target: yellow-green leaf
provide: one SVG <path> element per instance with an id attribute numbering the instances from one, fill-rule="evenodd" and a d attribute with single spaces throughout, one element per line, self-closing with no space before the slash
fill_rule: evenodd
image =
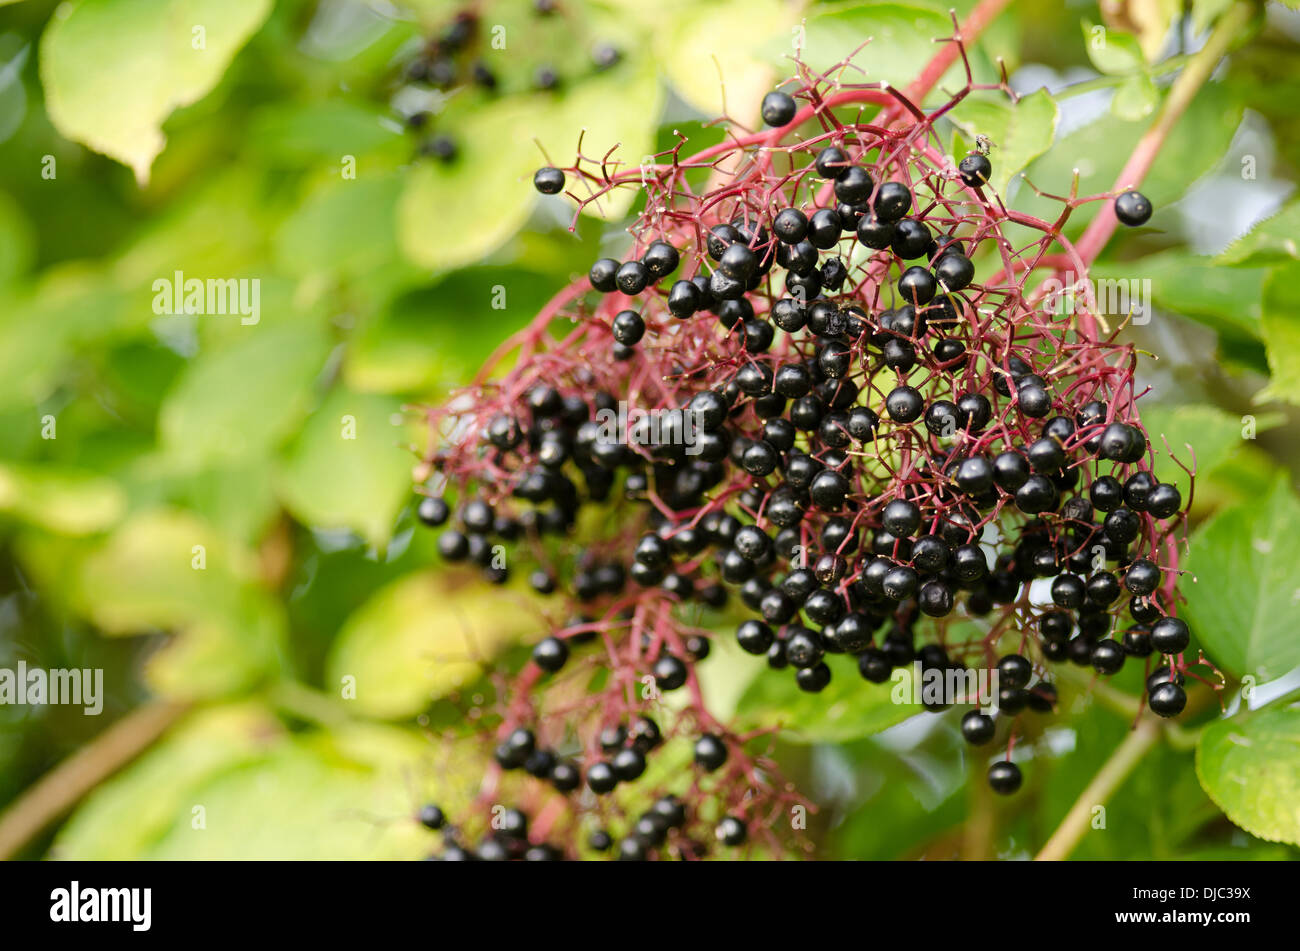
<path id="1" fill-rule="evenodd" d="M 58 6 L 40 44 L 41 74 L 49 117 L 60 133 L 131 167 L 142 186 L 148 181 L 151 165 L 166 143 L 160 125 L 175 109 L 198 101 L 216 86 L 236 53 L 265 20 L 271 9 L 271 0 L 76 0 Z"/>
<path id="2" fill-rule="evenodd" d="M 1204 730 L 1197 745 L 1196 768 L 1202 785 L 1210 796 L 1232 821 L 1257 837 L 1270 841 L 1300 845 L 1300 704 L 1276 703 L 1258 710 L 1213 723 Z"/>
<path id="3" fill-rule="evenodd" d="M 355 687 L 355 706 L 366 715 L 394 719 L 413 716 L 437 698 L 481 675 L 483 667 L 504 645 L 535 629 L 541 621 L 516 594 L 487 584 L 464 572 L 443 570 L 437 573 L 421 572 L 401 578 L 379 591 L 346 621 L 335 642 L 327 666 L 327 682 L 332 690 Z"/>
<path id="4" fill-rule="evenodd" d="M 412 442 L 413 430 L 403 424 L 400 401 L 383 395 L 355 393 L 337 386 L 306 422 L 279 466 L 276 479 L 277 491 L 286 507 L 303 523 L 323 529 L 352 529 L 377 546 L 388 540 L 398 511 L 410 495 L 410 474 L 416 457 L 403 445 Z"/>
<path id="5" fill-rule="evenodd" d="M 112 479 L 87 471 L 48 466 L 0 464 L 0 511 L 8 512 L 30 523 L 67 535 L 83 535 L 108 528 L 120 518 L 125 508 L 126 497 L 120 486 Z"/>

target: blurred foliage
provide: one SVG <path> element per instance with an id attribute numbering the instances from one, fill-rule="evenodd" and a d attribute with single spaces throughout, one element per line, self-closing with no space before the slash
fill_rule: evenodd
<path id="1" fill-rule="evenodd" d="M 431 795 L 451 810 L 472 796 L 482 749 L 415 728 L 460 730 L 492 702 L 480 662 L 535 636 L 545 622 L 520 586 L 501 590 L 441 569 L 431 539 L 413 525 L 410 484 L 419 406 L 443 397 L 592 258 L 624 246 L 620 222 L 638 200 L 630 190 L 570 226 L 572 203 L 531 190 L 534 168 L 610 151 L 631 165 L 687 134 L 692 148 L 718 142 L 717 112 L 752 126 L 759 98 L 800 54 L 823 70 L 874 38 L 857 60 L 869 79 L 905 85 L 972 0 L 789 2 L 785 0 L 560 0 L 560 13 L 540 19 L 524 1 L 485 5 L 480 56 L 496 77 L 497 92 L 466 84 L 445 95 L 403 81 L 412 56 L 455 15 L 451 0 L 28 0 L 0 6 L 0 663 L 104 668 L 109 694 L 100 719 L 56 707 L 0 706 L 0 805 L 150 697 L 194 700 L 193 711 L 137 761 L 92 792 L 62 826 L 29 844 L 29 857 L 420 857 L 435 841 L 410 818 Z M 1273 2 L 1174 129 L 1143 187 L 1158 209 L 1148 227 L 1116 237 L 1094 276 L 1151 280 L 1155 316 L 1125 333 L 1161 359 L 1142 366 L 1151 433 L 1198 473 L 1188 588 L 1200 643 L 1230 679 L 1274 680 L 1297 666 L 1299 504 L 1294 493 L 1300 394 L 1300 271 L 1293 183 L 1300 160 L 1300 89 L 1292 72 L 1300 15 Z M 719 644 L 733 665 L 704 681 L 743 722 L 786 725 L 777 758 L 824 806 L 809 828 L 817 855 L 864 858 L 1032 855 L 1125 734 L 1129 722 L 1080 690 L 1063 690 L 1061 720 L 1017 749 L 1046 763 L 1014 804 L 990 804 L 953 717 L 914 713 L 846 672 L 818 699 L 780 686 Z M 1054 194 L 1108 190 L 1183 60 L 1229 3 L 1106 4 L 1028 0 L 1010 5 L 970 53 L 976 81 L 996 83 L 1003 67 L 1023 99 L 974 94 L 940 128 L 953 155 L 987 134 L 1007 203 L 1055 217 Z M 1297 800 L 1300 726 L 1286 700 L 1209 725 L 1195 750 L 1161 746 L 1117 793 L 1104 831 L 1085 836 L 1079 857 L 1295 857 Z M 257 317 L 158 314 L 156 281 L 258 280 Z M 556 91 L 532 88 L 539 67 L 558 71 Z M 603 43 L 622 53 L 607 69 L 591 63 Z M 437 136 L 451 140 L 450 161 L 428 155 Z M 1087 205 L 1066 226 L 1077 235 L 1097 206 Z M 1140 693 L 1135 675 L 1111 686 Z M 959 64 L 939 87 L 961 85 Z"/>

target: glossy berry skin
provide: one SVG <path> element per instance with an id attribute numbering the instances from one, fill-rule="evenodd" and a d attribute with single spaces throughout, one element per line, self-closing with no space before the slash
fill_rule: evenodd
<path id="1" fill-rule="evenodd" d="M 726 745 L 721 738 L 713 734 L 706 733 L 697 740 L 694 746 L 694 762 L 707 772 L 711 772 L 721 767 L 727 761 L 728 751 Z"/>
<path id="2" fill-rule="evenodd" d="M 1027 459 L 1019 453 L 1012 450 L 1007 450 L 997 455 L 993 460 L 993 480 L 998 487 L 1008 492 L 1016 492 L 1027 482 L 1031 474 L 1031 468 Z"/>
<path id="3" fill-rule="evenodd" d="M 783 92 L 775 91 L 765 94 L 761 107 L 761 113 L 764 123 L 772 127 L 779 127 L 787 125 L 794 119 L 797 109 L 797 104 L 791 96 Z"/>
<path id="4" fill-rule="evenodd" d="M 859 242 L 871 250 L 884 250 L 892 247 L 895 230 L 895 226 L 892 222 L 880 220 L 875 214 L 864 214 L 858 220 L 856 227 L 856 234 Z"/>
<path id="5" fill-rule="evenodd" d="M 960 489 L 967 494 L 978 495 L 986 492 L 994 486 L 994 469 L 990 461 L 985 456 L 976 456 L 964 460 L 955 473 L 954 480 Z"/>
<path id="6" fill-rule="evenodd" d="M 949 291 L 961 290 L 969 285 L 974 278 L 975 271 L 974 266 L 970 259 L 961 254 L 951 253 L 941 257 L 935 265 L 934 273 L 939 282 Z"/>
<path id="7" fill-rule="evenodd" d="M 813 214 L 809 221 L 807 241 L 815 248 L 825 250 L 834 247 L 839 240 L 842 230 L 842 222 L 837 213 L 831 209 L 820 209 Z"/>
<path id="8" fill-rule="evenodd" d="M 1151 217 L 1153 210 L 1151 202 L 1143 195 L 1133 189 L 1122 194 L 1115 199 L 1114 206 L 1115 213 L 1120 222 L 1131 227 L 1136 227 L 1145 224 Z"/>
<path id="9" fill-rule="evenodd" d="M 1093 649 L 1091 655 L 1091 664 L 1100 674 L 1109 675 L 1116 673 L 1123 667 L 1126 655 L 1124 648 L 1114 640 L 1101 640 Z"/>
<path id="10" fill-rule="evenodd" d="M 773 631 L 768 625 L 755 619 L 750 619 L 741 623 L 737 630 L 737 640 L 743 650 L 750 654 L 759 655 L 765 654 L 771 646 L 775 638 Z"/>
<path id="11" fill-rule="evenodd" d="M 552 784 L 556 790 L 562 793 L 567 793 L 576 790 L 581 783 L 581 775 L 578 769 L 571 763 L 562 761 L 557 763 L 551 768 L 550 779 Z"/>
<path id="12" fill-rule="evenodd" d="M 1054 510 L 1059 503 L 1059 494 L 1054 485 L 1046 476 L 1036 474 L 1031 476 L 1016 490 L 1015 497 L 1017 507 L 1022 511 L 1031 515 Z"/>
<path id="13" fill-rule="evenodd" d="M 924 406 L 923 398 L 917 390 L 908 386 L 900 386 L 891 391 L 886 398 L 886 409 L 891 419 L 899 423 L 912 423 L 921 416 Z"/>
<path id="14" fill-rule="evenodd" d="M 685 319 L 693 315 L 700 309 L 702 302 L 702 296 L 698 286 L 692 281 L 682 280 L 674 283 L 670 289 L 667 303 L 670 314 L 679 319 Z"/>
<path id="15" fill-rule="evenodd" d="M 553 673 L 561 669 L 569 657 L 569 649 L 564 640 L 554 636 L 549 636 L 535 645 L 532 654 L 532 659 L 542 670 Z"/>
<path id="16" fill-rule="evenodd" d="M 680 257 L 678 251 L 666 241 L 656 240 L 650 244 L 642 257 L 641 262 L 647 269 L 651 276 L 652 282 L 656 282 L 670 274 L 678 267 Z"/>
<path id="17" fill-rule="evenodd" d="M 993 719 L 977 710 L 966 713 L 961 722 L 961 731 L 965 740 L 972 745 L 978 746 L 986 744 L 994 737 L 996 725 Z"/>
<path id="18" fill-rule="evenodd" d="M 618 290 L 629 297 L 640 293 L 648 285 L 650 274 L 645 265 L 638 261 L 628 261 L 620 265 L 615 275 L 614 283 Z"/>
<path id="19" fill-rule="evenodd" d="M 1093 505 L 1098 511 L 1107 512 L 1112 511 L 1120 506 L 1123 502 L 1123 489 L 1118 480 L 1111 476 L 1103 476 L 1093 481 L 1090 491 L 1090 497 Z"/>
<path id="20" fill-rule="evenodd" d="M 669 691 L 677 689 L 685 684 L 687 677 L 687 667 L 680 659 L 667 654 L 657 660 L 654 666 L 653 671 L 656 681 L 660 688 Z"/>
<path id="21" fill-rule="evenodd" d="M 1020 654 L 1008 654 L 999 660 L 997 667 L 1000 686 L 1018 689 L 1026 687 L 1032 675 L 1032 666 L 1029 660 Z"/>
<path id="22" fill-rule="evenodd" d="M 837 179 L 848 171 L 849 165 L 849 158 L 843 150 L 834 146 L 828 146 L 819 151 L 815 159 L 815 166 L 818 173 L 822 178 L 831 179 Z"/>
<path id="23" fill-rule="evenodd" d="M 895 499 L 886 505 L 881 514 L 881 522 L 884 528 L 892 534 L 899 537 L 910 536 L 915 533 L 920 524 L 921 518 L 921 510 L 915 503 L 901 499 Z"/>
<path id="24" fill-rule="evenodd" d="M 910 209 L 912 205 L 912 195 L 906 186 L 899 182 L 885 182 L 880 185 L 873 207 L 876 216 L 880 221 L 895 222 L 902 218 Z"/>
<path id="25" fill-rule="evenodd" d="M 891 245 L 893 252 L 900 258 L 907 260 L 918 258 L 925 254 L 931 240 L 929 229 L 923 223 L 911 218 L 904 218 L 895 223 Z"/>
<path id="26" fill-rule="evenodd" d="M 1014 793 L 1021 787 L 1023 780 L 1022 772 L 1016 764 L 1005 761 L 999 761 L 991 766 L 988 772 L 988 781 L 991 788 L 996 792 L 1002 795 L 1010 795 Z"/>
<path id="27" fill-rule="evenodd" d="M 435 830 L 441 829 L 445 822 L 445 817 L 442 810 L 438 806 L 433 804 L 429 804 L 421 808 L 418 818 L 421 824 L 430 829 Z"/>
<path id="28" fill-rule="evenodd" d="M 643 753 L 647 753 L 659 745 L 662 741 L 662 735 L 658 724 L 653 720 L 644 716 L 639 716 L 633 721 L 628 733 L 633 748 Z"/>
<path id="29" fill-rule="evenodd" d="M 538 169 L 534 176 L 533 181 L 535 189 L 540 193 L 550 195 L 556 194 L 563 190 L 565 183 L 565 175 L 560 169 L 548 166 Z"/>
<path id="30" fill-rule="evenodd" d="M 669 828 L 678 828 L 686 824 L 687 816 L 685 806 L 676 796 L 666 795 L 657 800 L 652 807 L 653 813 L 663 819 Z"/>
<path id="31" fill-rule="evenodd" d="M 1177 654 L 1186 649 L 1190 642 L 1190 632 L 1187 623 L 1178 617 L 1162 617 L 1152 625 L 1150 633 L 1150 642 L 1153 648 L 1163 654 Z"/>
<path id="32" fill-rule="evenodd" d="M 795 680 L 799 689 L 811 693 L 817 693 L 824 689 L 829 683 L 831 678 L 831 672 L 828 666 L 823 662 L 810 667 L 801 668 L 796 671 Z"/>
<path id="33" fill-rule="evenodd" d="M 450 508 L 444 499 L 437 497 L 427 496 L 422 498 L 417 508 L 417 518 L 424 524 L 431 527 L 438 527 L 445 524 L 450 514 Z"/>
<path id="34" fill-rule="evenodd" d="M 1107 426 L 1101 435 L 1098 451 L 1100 456 L 1104 459 L 1117 462 L 1135 462 L 1142 457 L 1146 449 L 1146 440 L 1141 431 L 1130 425 L 1116 422 Z"/>
<path id="35" fill-rule="evenodd" d="M 1166 681 L 1158 685 L 1151 691 L 1148 703 L 1153 712 L 1162 717 L 1168 718 L 1176 716 L 1186 707 L 1187 698 L 1184 689 L 1176 683 Z"/>
<path id="36" fill-rule="evenodd" d="M 598 795 L 607 793 L 613 790 L 619 781 L 613 766 L 609 763 L 601 761 L 594 764 L 587 770 L 587 783 L 590 789 Z"/>
<path id="37" fill-rule="evenodd" d="M 715 830 L 716 839 L 725 846 L 740 846 L 747 840 L 747 832 L 745 824 L 737 818 L 732 816 L 726 816 L 718 824 Z"/>
<path id="38" fill-rule="evenodd" d="M 806 237 L 808 230 L 808 218 L 803 212 L 795 208 L 786 208 L 777 214 L 773 220 L 773 231 L 779 240 L 788 244 L 796 244 Z"/>
<path id="39" fill-rule="evenodd" d="M 1152 562 L 1146 559 L 1139 559 L 1132 563 L 1125 574 L 1124 581 L 1125 587 L 1133 594 L 1139 596 L 1147 596 L 1155 591 L 1161 581 L 1161 570 Z"/>
<path id="40" fill-rule="evenodd" d="M 836 179 L 834 190 L 836 197 L 841 201 L 851 205 L 855 205 L 866 200 L 870 195 L 874 185 L 870 176 L 867 171 L 859 166 L 850 166 Z"/>
<path id="41" fill-rule="evenodd" d="M 618 751 L 614 756 L 611 762 L 611 766 L 620 781 L 632 781 L 640 777 L 646 769 L 646 760 L 644 754 L 633 748 L 625 748 Z"/>
<path id="42" fill-rule="evenodd" d="M 958 166 L 958 172 L 963 182 L 969 187 L 981 187 L 987 184 L 992 171 L 991 163 L 987 157 L 980 154 L 973 154 L 963 157 Z"/>
<path id="43" fill-rule="evenodd" d="M 630 310 L 624 310 L 617 314 L 612 323 L 612 332 L 614 337 L 618 342 L 627 346 L 633 346 L 641 340 L 645 332 L 645 323 L 637 312 Z"/>
<path id="44" fill-rule="evenodd" d="M 1147 511 L 1154 517 L 1160 519 L 1169 518 L 1178 512 L 1182 506 L 1181 494 L 1178 488 L 1172 484 L 1161 483 L 1153 487 L 1147 496 Z"/>
<path id="45" fill-rule="evenodd" d="M 938 288 L 935 278 L 928 269 L 918 265 L 909 267 L 900 278 L 897 285 L 900 296 L 905 300 L 918 307 L 930 302 L 934 297 Z"/>
<path id="46" fill-rule="evenodd" d="M 592 265 L 589 272 L 589 280 L 592 288 L 606 294 L 617 289 L 617 285 L 615 279 L 621 263 L 612 258 L 599 258 Z"/>
<path id="47" fill-rule="evenodd" d="M 815 505 L 822 509 L 830 511 L 840 508 L 843 504 L 850 487 L 847 479 L 839 473 L 831 470 L 823 470 L 813 477 L 810 487 L 810 496 Z"/>

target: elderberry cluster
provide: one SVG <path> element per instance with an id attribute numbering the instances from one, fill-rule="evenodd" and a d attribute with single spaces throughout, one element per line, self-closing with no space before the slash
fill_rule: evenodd
<path id="1" fill-rule="evenodd" d="M 828 131 L 782 149 L 779 169 L 771 146 L 801 115 L 795 97 L 775 91 L 763 101 L 768 150 L 747 153 L 730 180 L 701 197 L 684 186 L 677 154 L 654 178 L 631 255 L 600 258 L 524 340 L 520 364 L 499 382 L 477 389 L 465 436 L 431 454 L 427 464 L 460 492 L 455 521 L 438 539 L 445 559 L 478 561 L 494 582 L 509 577 L 485 557 L 497 539 L 540 561 L 528 579 L 533 589 L 577 606 L 535 643 L 524 702 L 503 719 L 496 767 L 525 773 L 571 799 L 573 813 L 609 811 L 611 793 L 642 776 L 652 744 L 622 725 L 646 720 L 643 686 L 692 694 L 672 734 L 693 744 L 695 765 L 720 777 L 707 792 L 692 784 L 695 810 L 721 812 L 716 838 L 731 845 L 764 828 L 751 792 L 770 777 L 699 703 L 693 669 L 710 655 L 709 632 L 692 621 L 739 599 L 735 643 L 811 694 L 848 675 L 876 685 L 917 662 L 923 670 L 997 669 L 997 712 L 969 711 L 960 726 L 976 747 L 1014 735 L 1021 712 L 1050 713 L 1057 702 L 1052 666 L 1067 662 L 1110 676 L 1132 661 L 1146 664 L 1148 706 L 1162 717 L 1182 712 L 1189 629 L 1177 615 L 1175 531 L 1185 503 L 1177 486 L 1153 473 L 1154 453 L 1134 407 L 1133 348 L 1096 335 L 1088 318 L 1056 315 L 1026 282 L 1062 235 L 1044 222 L 1042 240 L 1018 250 L 1004 237 L 989 157 L 976 151 L 947 169 L 921 148 L 927 126 L 921 121 L 894 134 L 821 118 Z M 625 819 L 622 857 L 696 853 L 654 809 Z M 598 684 L 595 704 L 549 712 L 536 686 L 568 676 Z M 596 176 L 547 166 L 533 178 L 538 191 L 552 195 Z M 1150 202 L 1131 190 L 1113 204 L 1118 220 L 1136 227 L 1151 217 Z M 987 773 L 993 790 L 1012 794 L 1023 779 L 1009 755 Z M 535 747 L 542 729 L 579 742 L 571 757 Z M 418 510 L 427 525 L 447 526 L 453 509 L 432 496 Z M 559 315 L 578 325 L 562 339 L 542 336 Z M 597 536 L 580 547 L 572 542 L 579 525 Z M 925 702 L 935 712 L 972 697 Z M 627 403 L 650 412 L 622 421 Z"/>

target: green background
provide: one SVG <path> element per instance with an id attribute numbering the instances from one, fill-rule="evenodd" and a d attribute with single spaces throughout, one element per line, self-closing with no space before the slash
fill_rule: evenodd
<path id="1" fill-rule="evenodd" d="M 486 3 L 482 22 L 504 28 L 505 49 L 484 50 L 502 93 L 457 89 L 419 135 L 401 123 L 403 63 L 457 8 L 441 1 L 397 3 L 398 17 L 362 2 L 287 0 L 26 0 L 0 8 L 0 666 L 103 667 L 108 698 L 99 718 L 69 707 L 0 706 L 0 810 L 73 753 L 99 750 L 114 723 L 138 736 L 143 711 L 159 712 L 171 729 L 110 777 L 85 784 L 56 773 L 74 801 L 22 840 L 21 857 L 422 857 L 437 843 L 411 816 L 430 797 L 452 810 L 472 797 L 484 754 L 465 717 L 491 700 L 476 657 L 515 656 L 541 633 L 527 602 L 439 564 L 431 537 L 413 525 L 411 449 L 427 439 L 412 408 L 441 399 L 596 256 L 622 250 L 630 199 L 568 229 L 573 207 L 530 188 L 536 166 L 571 163 L 581 130 L 587 156 L 615 146 L 631 165 L 687 135 L 692 150 L 721 140 L 711 120 L 724 102 L 735 121 L 753 125 L 760 96 L 788 71 L 794 41 L 814 68 L 825 68 L 874 36 L 859 60 L 869 77 L 904 85 L 971 2 L 562 1 L 563 15 L 539 20 L 524 2 Z M 1146 427 L 1198 467 L 1186 590 L 1199 643 L 1224 673 L 1231 710 L 1240 686 L 1278 681 L 1300 665 L 1300 510 L 1294 473 L 1300 457 L 1300 206 L 1292 195 L 1300 154 L 1300 13 L 1276 2 L 1256 8 L 1249 30 L 1173 131 L 1143 188 L 1158 209 L 1148 227 L 1115 236 L 1093 276 L 1150 280 L 1156 313 L 1126 336 L 1161 358 L 1141 364 Z M 1026 788 L 1014 802 L 991 804 L 956 730 L 957 715 L 885 713 L 859 682 L 850 710 L 751 679 L 758 669 L 732 653 L 705 666 L 718 712 L 798 722 L 777 748 L 783 768 L 822 805 L 808 832 L 818 856 L 868 858 L 1033 855 L 1129 729 L 1123 708 L 1063 679 L 1061 715 L 1046 721 Z M 1052 207 L 1013 175 L 1060 194 L 1078 169 L 1081 195 L 1106 191 L 1182 65 L 1229 3 L 1129 2 L 1107 20 L 1094 3 L 1022 0 L 1002 14 L 970 53 L 977 80 L 996 81 L 999 56 L 1023 94 L 1050 82 L 1056 95 L 972 96 L 944 130 L 956 155 L 981 131 L 994 139 L 995 184 L 1015 207 L 1042 214 Z M 1143 760 L 1074 853 L 1083 858 L 1294 858 L 1300 837 L 1300 714 L 1291 695 L 1215 723 L 1207 711 Z M 154 313 L 154 280 L 185 277 L 259 280 L 261 321 Z M 422 135 L 450 134 L 459 150 L 450 164 L 418 156 Z M 625 51 L 618 66 L 598 73 L 585 54 L 604 41 Z M 559 92 L 532 92 L 529 78 L 549 62 L 562 73 Z M 1109 686 L 1137 697 L 1136 669 Z M 1105 50 L 1089 42 L 1106 22 Z"/>

